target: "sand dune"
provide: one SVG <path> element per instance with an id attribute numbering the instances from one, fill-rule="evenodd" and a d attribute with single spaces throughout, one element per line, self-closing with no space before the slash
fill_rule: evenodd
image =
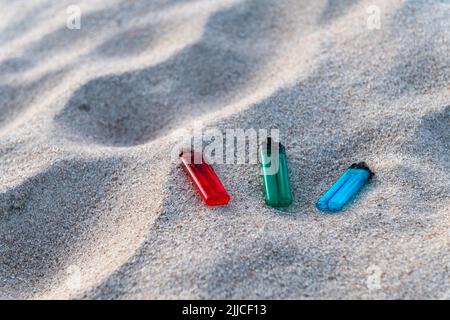
<path id="1" fill-rule="evenodd" d="M 78 1 L 82 11 L 80 31 L 66 28 L 67 8 L 74 1 L 0 1 L 0 220 L 0 299 L 83 298 L 170 298 L 267 298 L 271 299 L 334 298 L 450 298 L 450 5 L 449 1 L 279 0 L 228 0 Z M 233 199 L 227 207 L 206 208 L 177 162 L 170 158 L 178 132 L 202 128 L 278 128 L 287 148 L 294 204 L 283 212 L 264 206 L 258 165 L 214 165 Z M 364 159 L 377 174 L 372 182 L 341 214 L 323 215 L 315 207 L 314 202 L 349 164 Z M 374 8 L 380 13 L 380 29 L 367 27 Z"/>

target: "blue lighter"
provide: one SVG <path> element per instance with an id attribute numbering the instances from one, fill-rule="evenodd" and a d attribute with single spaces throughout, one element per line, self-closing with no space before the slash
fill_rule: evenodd
<path id="1" fill-rule="evenodd" d="M 352 164 L 324 194 L 317 202 L 316 205 L 319 210 L 326 212 L 331 212 L 340 211 L 349 201 L 371 178 L 374 174 L 364 162 Z"/>

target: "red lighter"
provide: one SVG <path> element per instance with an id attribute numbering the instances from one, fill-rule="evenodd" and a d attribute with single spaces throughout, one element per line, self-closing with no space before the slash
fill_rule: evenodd
<path id="1" fill-rule="evenodd" d="M 228 204 L 230 197 L 219 179 L 213 169 L 205 160 L 202 154 L 188 151 L 180 153 L 180 158 L 185 169 L 194 183 L 205 203 L 209 206 L 219 206 Z M 194 160 L 198 160 L 196 164 Z"/>

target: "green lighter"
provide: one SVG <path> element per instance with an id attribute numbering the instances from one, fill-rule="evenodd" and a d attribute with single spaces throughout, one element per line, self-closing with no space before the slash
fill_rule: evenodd
<path id="1" fill-rule="evenodd" d="M 273 207 L 287 207 L 292 203 L 293 199 L 290 184 L 288 170 L 286 154 L 285 148 L 281 143 L 274 141 L 269 137 L 260 147 L 260 159 L 262 168 L 262 172 L 265 200 L 266 204 Z"/>

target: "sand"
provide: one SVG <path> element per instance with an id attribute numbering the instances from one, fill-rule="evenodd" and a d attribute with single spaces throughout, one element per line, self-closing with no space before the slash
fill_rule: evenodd
<path id="1" fill-rule="evenodd" d="M 75 1 L 1 1 L 0 23 L 0 298 L 7 299 L 136 299 L 254 299 L 450 299 L 450 5 L 449 1 L 267 0 L 229 0 L 77 1 L 82 11 L 80 30 L 68 30 L 66 8 Z M 170 157 L 179 133 L 210 127 L 221 129 L 278 128 L 288 155 L 294 202 L 287 210 L 277 210 L 264 205 L 258 165 L 213 165 L 232 198 L 227 207 L 206 208 L 177 161 Z M 351 163 L 365 160 L 377 176 L 340 214 L 322 215 L 313 203 Z"/>

